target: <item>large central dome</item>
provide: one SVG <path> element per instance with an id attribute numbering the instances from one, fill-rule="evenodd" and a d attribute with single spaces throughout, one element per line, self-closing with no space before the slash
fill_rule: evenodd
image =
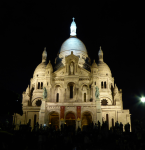
<path id="1" fill-rule="evenodd" d="M 64 42 L 61 47 L 60 52 L 61 53 L 62 52 L 66 52 L 64 51 L 72 53 L 70 52 L 72 51 L 75 53 L 73 54 L 80 52 L 86 53 L 87 55 L 87 51 L 85 46 L 83 42 L 79 39 L 75 37 L 71 37 L 69 38 L 65 41 Z"/>
<path id="2" fill-rule="evenodd" d="M 87 50 L 84 44 L 81 40 L 76 37 L 76 22 L 75 24 L 74 19 L 73 17 L 73 22 L 71 23 L 70 30 L 70 37 L 66 40 L 65 40 L 61 46 L 59 53 L 56 59 L 55 60 L 55 65 L 56 63 L 54 70 L 56 70 L 64 66 L 65 66 L 65 57 L 69 56 L 69 54 L 70 56 L 72 51 L 74 55 L 80 58 L 79 59 L 78 65 L 83 68 L 88 69 L 86 70 L 90 71 L 90 58 L 88 57 Z"/>

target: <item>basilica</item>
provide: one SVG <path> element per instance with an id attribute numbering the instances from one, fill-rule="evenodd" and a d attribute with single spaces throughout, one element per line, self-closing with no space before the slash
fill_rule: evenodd
<path id="1" fill-rule="evenodd" d="M 98 124 L 98 120 L 101 125 L 103 121 L 107 121 L 109 129 L 114 127 L 115 122 L 121 123 L 124 125 L 128 123 L 131 124 L 130 113 L 128 109 L 123 109 L 122 94 L 122 89 L 118 89 L 118 88 L 114 82 L 109 66 L 104 62 L 102 49 L 100 48 L 98 52 L 98 60 L 96 64 L 95 59 L 92 64 L 87 52 L 87 50 L 83 42 L 79 39 L 77 37 L 76 31 L 77 27 L 75 22 L 74 17 L 70 27 L 70 37 L 62 43 L 59 53 L 55 60 L 55 64 L 56 65 L 52 66 L 50 59 L 47 64 L 47 50 L 45 47 L 42 56 L 42 61 L 36 68 L 33 75 L 33 78 L 31 78 L 30 83 L 22 95 L 23 115 L 16 114 L 13 118 L 15 125 L 24 124 L 30 123 L 32 129 L 38 121 L 39 125 L 49 126 L 61 129 L 61 125 L 73 126 L 76 130 L 79 126 L 83 131 L 91 122 Z M 48 51 L 49 55 L 51 53 Z"/>

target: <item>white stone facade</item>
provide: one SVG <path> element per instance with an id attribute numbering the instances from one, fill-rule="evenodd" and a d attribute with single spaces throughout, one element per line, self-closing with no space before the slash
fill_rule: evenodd
<path id="1" fill-rule="evenodd" d="M 31 121 L 32 128 L 37 121 L 39 124 L 54 125 L 60 128 L 61 124 L 69 124 L 69 122 L 77 127 L 79 126 L 82 128 L 87 125 L 91 122 L 97 123 L 99 119 L 102 124 L 102 120 L 108 122 L 109 128 L 115 125 L 115 121 L 121 122 L 125 125 L 127 123 L 131 124 L 130 115 L 129 110 L 124 110 L 122 100 L 122 89 L 118 90 L 117 85 L 114 86 L 114 79 L 112 76 L 111 71 L 107 64 L 103 61 L 103 52 L 101 46 L 98 55 L 99 59 L 98 64 L 94 61 L 91 66 L 90 62 L 90 58 L 88 56 L 86 48 L 82 41 L 80 40 L 74 35 L 69 38 L 62 44 L 61 49 L 58 56 L 55 61 L 56 62 L 55 71 L 50 61 L 47 65 L 47 53 L 45 48 L 42 54 L 42 61 L 37 67 L 34 72 L 33 77 L 30 81 L 30 87 L 29 84 L 25 92 L 23 92 L 23 97 L 22 101 L 23 107 L 23 117 L 17 114 L 14 118 L 15 124 L 19 124 L 21 120 L 21 124 L 25 124 Z M 81 106 L 81 117 L 77 119 L 77 106 Z M 99 88 L 99 99 L 96 99 L 95 94 L 95 88 L 97 85 Z M 64 114 L 64 118 L 60 118 L 61 113 L 60 108 L 61 106 L 65 106 Z M 44 86 L 47 90 L 47 98 L 43 100 L 43 90 Z M 70 119 L 66 119 L 67 114 Z M 73 29 L 74 27 L 76 24 L 73 23 Z"/>

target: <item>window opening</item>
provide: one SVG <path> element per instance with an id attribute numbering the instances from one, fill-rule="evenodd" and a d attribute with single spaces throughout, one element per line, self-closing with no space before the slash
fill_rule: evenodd
<path id="1" fill-rule="evenodd" d="M 101 102 L 102 105 L 107 105 L 107 103 L 108 103 L 106 99 L 103 99 Z"/>
<path id="2" fill-rule="evenodd" d="M 104 82 L 104 88 L 106 88 L 106 82 Z"/>
<path id="3" fill-rule="evenodd" d="M 41 82 L 41 89 L 43 89 L 43 82 Z"/>
<path id="4" fill-rule="evenodd" d="M 86 93 L 84 93 L 84 102 L 86 102 Z"/>
<path id="5" fill-rule="evenodd" d="M 59 102 L 59 93 L 57 93 L 56 98 L 56 102 Z"/>
<path id="6" fill-rule="evenodd" d="M 103 88 L 103 82 L 101 82 L 101 88 Z"/>
<path id="7" fill-rule="evenodd" d="M 40 89 L 40 82 L 38 82 L 38 89 Z"/>
<path id="8" fill-rule="evenodd" d="M 70 98 L 73 98 L 73 86 L 70 86 Z"/>

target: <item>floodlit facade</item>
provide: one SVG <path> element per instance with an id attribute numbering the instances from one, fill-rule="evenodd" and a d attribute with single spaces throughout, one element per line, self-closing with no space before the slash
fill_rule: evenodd
<path id="1" fill-rule="evenodd" d="M 22 101 L 23 107 L 23 115 L 21 116 L 17 114 L 14 118 L 15 125 L 24 124 L 30 123 L 33 128 L 37 121 L 39 124 L 50 126 L 55 126 L 56 128 L 60 128 L 62 124 L 71 125 L 78 129 L 78 125 L 82 130 L 83 129 L 92 122 L 96 123 L 99 121 L 102 125 L 102 121 L 107 121 L 109 128 L 114 126 L 116 121 L 121 122 L 125 125 L 127 123 L 131 124 L 130 115 L 129 110 L 123 110 L 122 94 L 122 90 L 117 88 L 116 83 L 114 86 L 114 79 L 112 76 L 111 71 L 107 64 L 103 61 L 103 52 L 100 46 L 98 53 L 98 63 L 94 61 L 92 64 L 88 55 L 87 50 L 84 44 L 81 40 L 77 38 L 76 33 L 76 24 L 73 19 L 70 29 L 71 33 L 69 38 L 63 43 L 60 49 L 59 54 L 55 60 L 55 66 L 53 67 L 50 61 L 47 64 L 47 53 L 45 47 L 42 56 L 42 61 L 36 68 L 33 75 L 28 86 L 25 92 L 22 93 L 23 97 Z M 99 96 L 97 99 L 95 95 L 96 89 L 96 85 L 99 89 Z M 47 92 L 47 97 L 43 99 L 43 93 L 45 87 Z"/>

